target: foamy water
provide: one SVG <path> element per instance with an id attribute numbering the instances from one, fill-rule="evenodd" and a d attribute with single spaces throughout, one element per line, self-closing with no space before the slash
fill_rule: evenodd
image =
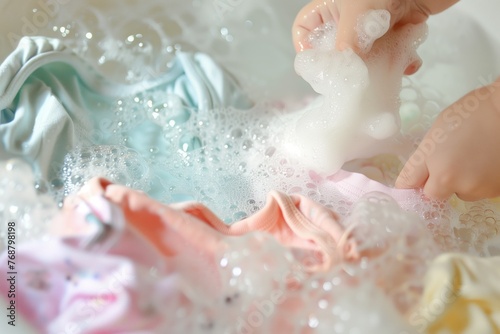
<path id="1" fill-rule="evenodd" d="M 293 73 L 293 57 L 286 18 L 276 16 L 279 6 L 262 2 L 243 1 L 232 7 L 214 8 L 212 3 L 172 1 L 173 12 L 160 3 L 145 4 L 132 13 L 117 4 L 97 10 L 87 6 L 76 20 L 68 19 L 79 7 L 67 5 L 67 16 L 57 17 L 41 33 L 62 38 L 102 72 L 116 80 L 131 82 L 150 79 L 167 69 L 177 50 L 199 50 L 207 52 L 233 73 L 257 104 L 250 110 L 225 108 L 201 112 L 182 107 L 175 97 L 158 91 L 117 99 L 91 133 L 67 154 L 53 179 L 44 181 L 30 172 L 29 167 L 18 161 L 0 163 L 0 218 L 17 221 L 20 242 L 47 236 L 45 226 L 66 196 L 77 191 L 89 178 L 98 175 L 143 191 L 165 203 L 192 199 L 204 202 L 228 224 L 250 215 L 263 206 L 267 192 L 273 189 L 289 193 L 301 193 L 336 211 L 359 245 L 359 249 L 371 253 L 358 263 L 344 263 L 327 273 L 311 275 L 304 270 L 304 256 L 285 249 L 269 237 L 261 234 L 250 235 L 240 242 L 227 238 L 227 252 L 218 255 L 222 291 L 214 296 L 200 287 L 178 284 L 175 297 L 157 307 L 165 310 L 165 328 L 174 333 L 202 333 L 209 329 L 218 333 L 282 332 L 351 333 L 399 333 L 416 331 L 408 319 L 419 299 L 423 284 L 422 278 L 430 261 L 443 251 L 462 251 L 474 254 L 493 255 L 499 250 L 491 241 L 500 228 L 500 211 L 498 204 L 488 201 L 466 204 L 454 198 L 449 204 L 417 199 L 410 208 L 403 209 L 385 194 L 369 194 L 353 204 L 324 179 L 325 171 L 338 169 L 346 160 L 368 157 L 377 150 L 377 139 L 395 136 L 409 145 L 407 151 L 385 152 L 393 154 L 350 163 L 348 168 L 361 171 L 386 184 L 393 182 L 402 163 L 428 128 L 436 115 L 453 97 L 473 88 L 461 83 L 475 81 L 478 72 L 486 75 L 492 71 L 484 64 L 493 63 L 487 56 L 469 72 L 461 66 L 471 60 L 466 53 L 452 62 L 442 55 L 453 51 L 429 35 L 427 70 L 450 74 L 443 81 L 454 82 L 441 91 L 432 82 L 435 78 L 425 72 L 399 83 L 392 77 L 392 94 L 402 88 L 399 101 L 390 105 L 393 126 L 367 127 L 375 132 L 365 134 L 366 145 L 357 154 L 334 157 L 331 161 L 303 160 L 290 152 L 289 130 L 296 129 L 297 114 L 309 106 L 325 107 L 305 96 L 307 91 Z M 130 135 L 146 129 L 158 135 L 148 142 L 133 142 Z M 405 37 L 415 41 L 423 34 L 409 31 Z M 274 291 L 282 292 L 279 303 L 271 300 Z M 188 272 L 181 272 L 179 280 L 192 281 Z M 328 94 L 328 87 L 317 87 L 320 93 Z M 209 11 L 215 14 L 198 16 L 193 13 Z M 305 60 L 303 70 L 313 72 Z M 367 49 L 373 41 L 364 38 Z M 369 75 L 360 71 L 358 80 Z M 338 105 L 327 97 L 328 105 Z M 468 26 L 462 22 L 456 29 Z M 326 38 L 323 31 L 317 39 Z M 365 113 L 356 122 L 364 121 Z M 406 65 L 402 62 L 397 73 Z"/>
<path id="2" fill-rule="evenodd" d="M 388 32 L 390 24 L 390 12 L 383 10 L 367 12 L 360 20 L 359 37 L 363 59 L 350 49 L 341 52 L 334 50 L 336 30 L 335 23 L 330 23 L 316 30 L 311 38 L 312 49 L 299 53 L 295 60 L 295 69 L 323 98 L 321 107 L 310 107 L 297 121 L 297 126 L 290 132 L 288 139 L 294 148 L 290 149 L 303 159 L 309 161 L 310 168 L 323 173 L 331 174 L 339 170 L 345 162 L 360 158 L 368 158 L 381 153 L 395 153 L 409 151 L 408 142 L 405 148 L 404 140 L 400 134 L 399 97 L 401 89 L 401 79 L 406 68 L 419 59 L 416 50 L 425 38 L 426 25 L 410 25 L 396 31 Z M 377 41 L 376 47 L 372 50 L 372 45 Z"/>

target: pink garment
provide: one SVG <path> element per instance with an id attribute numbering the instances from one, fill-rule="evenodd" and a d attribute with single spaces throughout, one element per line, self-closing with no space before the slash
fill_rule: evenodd
<path id="1" fill-rule="evenodd" d="M 382 192 L 392 197 L 404 210 L 424 198 L 420 190 L 410 189 L 400 189 L 392 188 L 371 179 L 362 174 L 341 170 L 333 175 L 326 178 L 325 187 L 335 188 L 347 200 L 354 203 L 367 193 L 374 192 Z"/>
<path id="2" fill-rule="evenodd" d="M 288 195 L 275 191 L 269 193 L 265 207 L 250 217 L 235 223 L 227 225 L 205 206 L 196 202 L 188 202 L 173 204 L 167 206 L 150 198 L 146 194 L 132 190 L 124 186 L 112 184 L 105 179 L 93 179 L 82 192 L 82 198 L 99 195 L 120 206 L 127 222 L 131 227 L 148 240 L 165 256 L 171 256 L 183 251 L 186 246 L 178 241 L 183 239 L 192 246 L 203 247 L 199 251 L 212 253 L 218 250 L 223 236 L 239 236 L 254 231 L 269 232 L 285 247 L 309 250 L 320 253 L 322 257 L 322 263 L 319 268 L 311 268 L 311 270 L 328 270 L 339 253 L 351 258 L 355 257 L 355 251 L 352 242 L 347 242 L 340 250 L 337 246 L 343 235 L 343 229 L 339 222 L 338 216 L 332 211 L 301 195 Z M 169 234 L 177 235 L 172 239 Z"/>
<path id="3" fill-rule="evenodd" d="M 343 236 L 343 230 L 334 212 L 300 195 L 287 195 L 277 192 L 271 192 L 265 207 L 253 216 L 227 226 L 208 209 L 199 203 L 184 203 L 167 206 L 153 200 L 143 193 L 100 179 L 94 179 L 84 188 L 79 196 L 68 199 L 62 212 L 52 223 L 52 234 L 57 237 L 49 242 L 34 242 L 22 245 L 17 249 L 19 310 L 34 327 L 45 333 L 87 333 L 122 332 L 155 328 L 162 320 L 162 314 L 155 305 L 162 305 L 161 299 L 175 297 L 179 303 L 177 275 L 179 270 L 193 278 L 198 288 L 208 291 L 220 291 L 216 254 L 224 250 L 226 236 L 240 236 L 257 230 L 269 233 L 284 246 L 312 252 L 319 261 L 307 267 L 306 271 L 328 270 L 336 260 L 357 258 L 355 248 L 351 241 L 339 243 Z M 6 272 L 6 252 L 1 257 L 0 268 Z M 160 280 L 151 280 L 150 271 L 152 267 Z M 5 280 L 0 282 L 1 291 L 8 290 Z"/>
<path id="4" fill-rule="evenodd" d="M 423 213 L 418 211 L 425 205 L 431 204 L 431 200 L 426 197 L 421 190 L 411 189 L 398 189 L 390 187 L 369 178 L 362 174 L 341 170 L 336 173 L 323 179 L 321 176 L 311 172 L 311 179 L 320 185 L 320 191 L 327 194 L 331 193 L 340 195 L 343 200 L 350 203 L 356 203 L 360 198 L 369 193 L 378 192 L 388 195 L 396 201 L 403 210 L 416 212 L 419 214 Z M 447 207 L 446 202 L 438 203 L 443 207 Z"/>
<path id="5" fill-rule="evenodd" d="M 359 256 L 350 233 L 345 232 L 336 213 L 301 195 L 287 195 L 277 192 L 270 192 L 265 208 L 252 216 L 228 226 L 201 204 L 192 202 L 169 205 L 162 204 L 150 198 L 146 194 L 100 179 L 93 179 L 76 197 L 68 198 L 62 212 L 52 223 L 53 241 L 27 243 L 18 247 L 16 256 L 18 276 L 17 289 L 18 311 L 35 327 L 45 333 L 178 333 L 191 332 L 185 328 L 165 331 L 165 321 L 175 321 L 172 315 L 181 307 L 192 307 L 193 298 L 204 300 L 231 300 L 235 296 L 222 295 L 230 292 L 221 280 L 218 256 L 227 250 L 229 237 L 237 245 L 238 239 L 253 231 L 266 232 L 284 246 L 307 254 L 298 261 L 313 257 L 315 261 L 302 263 L 307 274 L 327 270 L 341 261 L 356 261 Z M 317 180 L 324 187 L 330 187 L 348 201 L 354 202 L 368 192 L 379 191 L 390 195 L 403 204 L 414 203 L 422 196 L 416 191 L 390 189 L 359 174 L 340 172 L 326 180 Z M 293 309 L 293 300 L 277 304 L 280 308 Z M 7 273 L 5 252 L 0 259 L 0 269 Z M 3 280 L 0 284 L 1 291 L 8 290 L 7 281 Z"/>

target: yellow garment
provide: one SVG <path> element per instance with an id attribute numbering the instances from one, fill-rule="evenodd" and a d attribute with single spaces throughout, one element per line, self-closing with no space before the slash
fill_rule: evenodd
<path id="1" fill-rule="evenodd" d="M 420 308 L 410 315 L 410 324 L 420 333 L 426 332 L 432 334 L 479 334 L 500 333 L 500 257 L 481 258 L 462 254 L 444 254 L 437 258 L 430 267 L 426 277 L 424 294 Z"/>

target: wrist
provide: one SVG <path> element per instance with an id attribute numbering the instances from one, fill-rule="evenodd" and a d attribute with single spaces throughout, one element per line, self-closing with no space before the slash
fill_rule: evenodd
<path id="1" fill-rule="evenodd" d="M 491 98 L 496 112 L 500 114 L 500 77 L 499 77 L 490 85 L 492 93 L 492 94 Z"/>

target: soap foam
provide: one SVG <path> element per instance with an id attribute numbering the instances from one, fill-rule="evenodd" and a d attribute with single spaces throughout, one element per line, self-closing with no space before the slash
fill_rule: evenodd
<path id="1" fill-rule="evenodd" d="M 400 137 L 399 95 L 403 73 L 409 64 L 417 60 L 416 49 L 423 39 L 426 29 L 424 25 L 416 26 L 408 25 L 387 33 L 390 22 L 390 14 L 384 10 L 374 10 L 360 17 L 358 30 L 361 50 L 366 53 L 361 57 L 349 49 L 338 51 L 334 49 L 336 29 L 335 23 L 331 22 L 317 29 L 311 36 L 313 49 L 303 51 L 296 56 L 295 69 L 323 98 L 321 106 L 308 110 L 298 119 L 296 127 L 290 131 L 289 138 L 294 141 L 292 151 L 316 170 L 326 174 L 336 173 L 345 162 L 359 158 L 366 158 L 382 153 L 396 153 L 401 151 L 401 144 L 393 138 Z"/>
<path id="2" fill-rule="evenodd" d="M 241 239 L 226 238 L 227 249 L 216 257 L 221 289 L 205 288 L 188 283 L 197 280 L 179 265 L 177 277 L 159 277 L 159 284 L 172 286 L 170 296 L 152 296 L 153 303 L 164 315 L 164 332 L 178 333 L 239 332 L 394 333 L 413 332 L 404 317 L 418 299 L 423 283 L 421 278 L 429 263 L 438 252 L 458 250 L 478 255 L 498 254 L 498 234 L 500 223 L 498 204 L 487 201 L 469 204 L 454 200 L 449 204 L 421 199 L 403 210 L 384 195 L 370 194 L 356 203 L 349 201 L 330 183 L 309 168 L 310 161 L 290 153 L 285 135 L 288 128 L 295 131 L 302 105 L 258 102 L 252 110 L 218 109 L 199 113 L 181 106 L 175 97 L 158 92 L 150 96 L 126 96 L 117 100 L 111 112 L 115 115 L 94 126 L 101 135 L 88 134 L 105 142 L 99 145 L 78 147 L 68 153 L 59 177 L 52 180 L 37 180 L 26 165 L 16 160 L 0 164 L 0 215 L 3 221 L 16 220 L 19 235 L 29 239 L 44 237 L 45 227 L 57 208 L 53 198 L 75 192 L 91 177 L 99 175 L 145 191 L 164 202 L 194 199 L 205 203 L 228 223 L 250 215 L 263 206 L 267 192 L 272 189 L 290 193 L 301 193 L 337 212 L 341 221 L 368 256 L 359 263 L 345 263 L 329 272 L 310 276 L 304 269 L 305 258 L 284 248 L 266 235 L 252 234 Z M 241 66 L 238 49 L 250 59 L 255 56 L 254 35 L 288 45 L 288 34 L 278 34 L 280 16 L 264 1 L 246 2 L 227 15 L 228 22 L 215 22 L 211 15 L 195 17 L 193 11 L 203 12 L 210 2 L 186 2 L 174 0 L 169 8 L 155 11 L 157 16 L 140 19 L 156 2 L 142 4 L 132 11 L 121 3 L 111 5 L 108 13 L 87 9 L 80 11 L 83 22 L 58 24 L 55 33 L 109 75 L 128 81 L 142 80 L 166 69 L 176 50 L 196 47 L 209 53 L 235 72 L 244 84 L 257 86 L 278 71 L 280 63 L 255 57 L 254 66 Z M 372 43 L 382 31 L 368 24 L 385 18 L 384 12 L 375 12 L 360 21 L 360 46 L 375 53 L 373 58 L 364 59 L 346 51 L 344 58 L 324 54 L 334 43 L 334 25 L 328 25 L 314 32 L 317 48 L 308 52 L 311 58 L 298 58 L 298 65 L 325 97 L 314 102 L 317 109 L 331 96 L 330 111 L 317 115 L 323 123 L 311 117 L 307 120 L 329 136 L 328 127 L 339 123 L 359 124 L 359 136 L 367 146 L 391 136 L 398 119 L 395 93 L 398 83 L 391 77 L 383 78 L 390 63 L 376 51 L 378 42 Z M 405 77 L 401 94 L 402 130 L 411 143 L 424 133 L 443 104 L 443 93 L 436 89 L 420 86 L 418 81 Z M 155 143 L 141 147 L 129 140 L 130 134 L 146 126 L 159 130 L 160 137 Z M 369 165 L 387 181 L 389 158 L 365 160 L 356 167 Z M 357 109 L 350 92 L 374 99 L 370 109 Z M 283 292 L 283 297 L 272 310 L 269 306 L 270 291 Z M 334 69 L 340 64 L 347 65 L 343 71 L 357 79 L 346 82 Z M 343 150 L 344 157 L 328 156 L 324 165 L 352 158 Z M 324 64 L 323 80 L 317 76 L 323 69 L 307 62 L 314 56 Z M 366 115 L 367 119 L 346 113 L 335 102 Z M 314 135 L 316 128 L 305 124 L 296 131 Z M 392 83 L 394 87 L 372 85 L 379 78 Z M 375 154 L 377 148 L 356 147 L 356 151 Z M 366 91 L 389 93 L 385 102 L 375 94 L 369 95 Z M 341 93 L 343 100 L 333 100 L 332 91 Z M 401 55 L 398 70 L 400 75 L 405 63 Z M 418 37 L 417 30 L 400 33 Z M 350 132 L 339 131 L 349 141 Z M 178 10 L 179 15 L 171 15 L 172 8 Z M 334 80 L 331 87 L 324 77 Z M 257 305 L 265 305 L 264 314 Z M 318 139 L 319 147 L 327 145 Z M 3 228 L 2 241 L 7 237 Z"/>
<path id="3" fill-rule="evenodd" d="M 36 181 L 33 172 L 27 163 L 21 160 L 15 159 L 0 162 L 0 218 L 2 223 L 0 225 L 0 250 L 6 249 L 8 240 L 15 242 L 8 245 L 16 248 L 19 243 L 37 239 L 42 239 L 48 236 L 48 226 L 49 222 L 55 215 L 57 211 L 57 205 L 53 198 L 48 194 L 48 190 L 43 181 Z"/>
<path id="4" fill-rule="evenodd" d="M 105 3 L 95 0 L 85 0 L 78 2 L 69 2 L 64 4 L 64 9 L 51 14 L 48 24 L 37 28 L 35 34 L 63 39 L 67 45 L 86 58 L 107 77 L 120 82 L 138 82 L 153 78 L 159 73 L 168 72 L 177 51 L 198 51 L 207 53 L 237 76 L 238 81 L 252 97 L 275 96 L 284 97 L 304 93 L 304 86 L 290 69 L 293 65 L 293 59 L 289 56 L 293 50 L 290 40 L 289 28 L 293 16 L 299 10 L 300 2 L 295 0 L 286 7 L 279 3 L 261 1 L 251 2 L 236 0 L 224 0 L 208 1 L 194 0 L 187 3 L 183 0 L 169 0 L 168 7 L 160 1 L 152 1 L 138 5 L 135 1 L 110 0 Z M 33 14 L 30 10 L 28 13 L 15 13 L 14 16 L 31 18 Z M 8 27 L 16 34 L 23 35 L 14 27 Z M 268 71 L 262 63 L 268 64 L 273 71 Z M 267 47 L 272 47 L 273 52 L 267 52 Z M 287 81 L 289 85 L 282 85 L 282 81 Z M 41 10 L 33 3 L 35 10 Z"/>
<path id="5" fill-rule="evenodd" d="M 98 176 L 105 178 L 112 182 L 125 185 L 129 187 L 147 192 L 150 185 L 149 167 L 147 165 L 138 153 L 124 146 L 112 145 L 97 146 L 77 148 L 66 155 L 62 171 L 62 181 L 64 185 L 64 196 L 76 193 L 90 178 Z"/>
<path id="6" fill-rule="evenodd" d="M 377 332 L 392 333 L 413 332 L 403 317 L 417 302 L 423 287 L 423 277 L 428 259 L 436 255 L 438 250 L 428 231 L 415 214 L 403 211 L 388 195 L 373 193 L 360 200 L 346 224 L 352 235 L 357 240 L 364 259 L 358 263 L 342 263 L 340 267 L 327 272 L 311 275 L 304 269 L 308 258 L 300 257 L 286 249 L 265 233 L 253 233 L 241 238 L 228 237 L 224 239 L 226 248 L 217 255 L 214 261 L 218 268 L 220 289 L 192 293 L 188 285 L 180 285 L 178 291 L 184 312 L 172 312 L 172 307 L 165 308 L 165 328 L 175 328 L 177 333 L 187 329 L 191 333 L 203 333 L 208 327 L 217 332 L 238 333 L 269 333 L 282 331 L 293 332 L 313 331 L 317 333 L 360 333 Z M 196 282 L 196 278 L 186 272 L 179 277 L 179 281 Z"/>

